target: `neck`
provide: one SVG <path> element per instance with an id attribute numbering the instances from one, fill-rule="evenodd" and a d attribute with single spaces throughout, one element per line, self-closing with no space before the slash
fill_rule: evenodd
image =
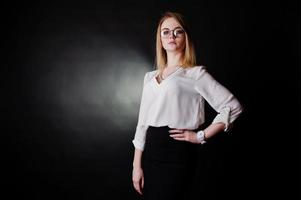
<path id="1" fill-rule="evenodd" d="M 173 68 L 179 66 L 181 62 L 180 63 L 182 54 L 181 52 L 167 52 L 167 68 Z"/>

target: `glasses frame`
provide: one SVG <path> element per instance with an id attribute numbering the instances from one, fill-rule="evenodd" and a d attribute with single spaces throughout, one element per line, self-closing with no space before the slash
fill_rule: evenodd
<path id="1" fill-rule="evenodd" d="M 176 28 L 172 30 L 166 29 L 161 30 L 160 35 L 162 38 L 168 38 L 171 34 L 172 31 L 172 34 L 175 38 L 180 37 L 182 37 L 180 33 L 180 36 L 177 35 L 175 31 L 176 30 L 180 29 L 181 30 L 183 31 L 183 36 L 185 34 L 185 30 L 183 28 L 179 27 Z M 168 31 L 168 35 L 164 36 L 166 35 L 163 35 L 163 32 L 167 31 Z"/>

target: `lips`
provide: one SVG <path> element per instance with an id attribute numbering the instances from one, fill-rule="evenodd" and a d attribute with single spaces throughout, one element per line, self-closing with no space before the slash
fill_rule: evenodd
<path id="1" fill-rule="evenodd" d="M 172 41 L 167 44 L 177 44 L 173 41 Z"/>

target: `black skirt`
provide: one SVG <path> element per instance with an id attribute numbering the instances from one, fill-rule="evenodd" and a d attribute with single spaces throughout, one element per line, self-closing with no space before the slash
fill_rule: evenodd
<path id="1" fill-rule="evenodd" d="M 175 134 L 167 132 L 172 129 L 167 126 L 157 127 L 149 126 L 146 134 L 145 147 L 142 156 L 142 166 L 144 174 L 144 181 L 143 194 L 142 196 L 144 200 L 184 200 L 189 199 L 191 192 L 191 187 L 193 183 L 197 166 L 197 145 L 190 142 L 176 140 L 169 136 L 171 134 Z M 196 129 L 192 131 L 198 130 Z"/>

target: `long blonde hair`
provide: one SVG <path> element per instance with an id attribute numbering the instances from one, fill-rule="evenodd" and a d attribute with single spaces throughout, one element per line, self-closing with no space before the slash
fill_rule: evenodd
<path id="1" fill-rule="evenodd" d="M 187 25 L 184 21 L 184 17 L 180 14 L 175 12 L 165 12 L 160 19 L 158 24 L 156 36 L 156 57 L 155 59 L 156 67 L 159 71 L 159 73 L 162 73 L 167 64 L 167 54 L 161 43 L 161 36 L 160 34 L 161 30 L 161 26 L 164 20 L 171 17 L 178 21 L 178 23 L 182 26 L 185 31 L 185 47 L 183 51 L 184 53 L 181 58 L 180 63 L 183 68 L 192 67 L 196 65 L 196 61 L 195 50 L 192 42 L 191 39 Z"/>

